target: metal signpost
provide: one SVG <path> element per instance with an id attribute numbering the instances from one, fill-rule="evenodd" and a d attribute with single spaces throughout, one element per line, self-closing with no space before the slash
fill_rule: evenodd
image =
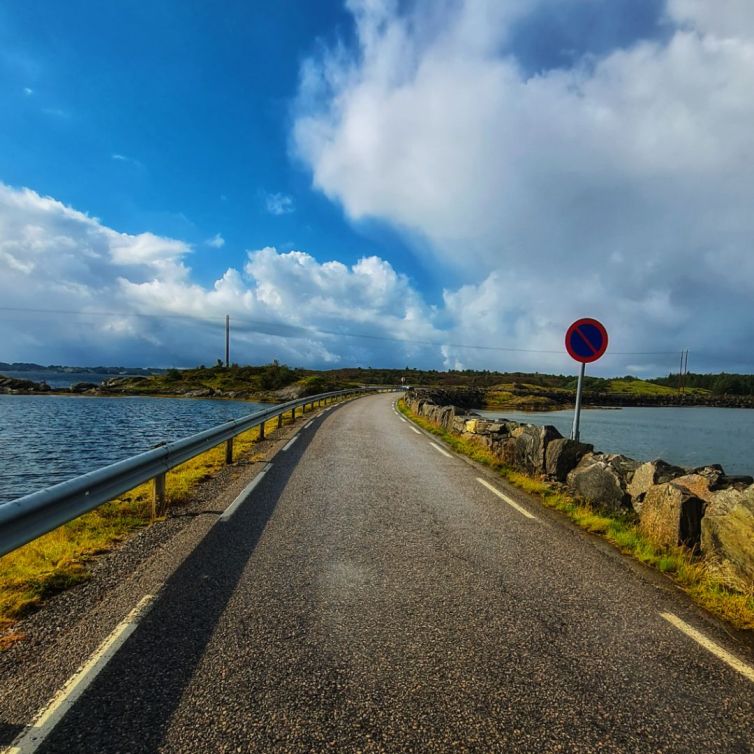
<path id="1" fill-rule="evenodd" d="M 579 428 L 583 382 L 586 364 L 598 360 L 606 351 L 608 344 L 608 337 L 606 329 L 599 321 L 589 318 L 583 318 L 576 321 L 568 328 L 565 339 L 566 350 L 573 359 L 581 363 L 578 381 L 573 425 L 571 439 L 579 441 Z"/>

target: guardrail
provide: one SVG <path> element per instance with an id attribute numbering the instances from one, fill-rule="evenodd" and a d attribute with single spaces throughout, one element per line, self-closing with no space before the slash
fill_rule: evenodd
<path id="1" fill-rule="evenodd" d="M 161 446 L 53 486 L 0 505 L 0 556 L 9 552 L 146 482 L 154 479 L 153 516 L 165 509 L 165 474 L 172 468 L 222 443 L 226 443 L 226 463 L 233 463 L 233 437 L 259 426 L 260 439 L 264 438 L 265 422 L 278 417 L 278 427 L 282 426 L 284 414 L 290 412 L 293 420 L 297 408 L 302 407 L 305 414 L 307 405 L 324 404 L 339 399 L 366 393 L 389 392 L 402 389 L 391 387 L 368 387 L 319 394 L 277 405 L 190 436 Z"/>

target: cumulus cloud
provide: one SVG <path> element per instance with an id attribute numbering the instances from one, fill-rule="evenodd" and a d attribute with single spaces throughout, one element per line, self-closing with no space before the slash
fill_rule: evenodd
<path id="1" fill-rule="evenodd" d="M 548 1 L 463 0 L 439 5 L 420 1 L 401 11 L 394 2 L 351 2 L 359 45 L 351 54 L 341 45 L 303 64 L 292 139 L 297 155 L 311 168 L 314 186 L 342 205 L 351 219 L 380 218 L 418 241 L 416 252 L 463 279 L 464 287 L 446 293 L 445 303 L 462 333 L 480 332 L 514 346 L 560 344 L 565 324 L 579 315 L 603 316 L 625 351 L 679 350 L 685 344 L 708 355 L 707 368 L 730 367 L 753 337 L 754 325 L 748 313 L 754 278 L 740 273 L 751 268 L 751 239 L 754 235 L 754 128 L 754 9 L 747 0 L 670 0 L 667 10 L 668 36 L 663 42 L 637 40 L 632 46 L 531 77 L 517 62 L 511 22 Z"/>
<path id="2" fill-rule="evenodd" d="M 147 232 L 135 235 L 119 232 L 102 224 L 99 220 L 28 189 L 16 189 L 0 183 L 0 338 L 5 345 L 5 359 L 61 363 L 191 364 L 212 362 L 222 354 L 224 316 L 231 314 L 234 359 L 255 363 L 276 358 L 297 365 L 349 364 L 378 365 L 431 359 L 437 348 L 410 341 L 434 341 L 443 335 L 433 324 L 434 313 L 408 281 L 385 260 L 368 256 L 349 266 L 336 261 L 320 262 L 302 250 L 282 253 L 271 247 L 248 252 L 240 268 L 230 268 L 209 287 L 193 282 L 186 262 L 192 250 L 186 243 Z M 390 341 L 394 335 L 409 339 L 408 344 Z"/>
<path id="3" fill-rule="evenodd" d="M 295 207 L 292 197 L 281 193 L 270 193 L 265 196 L 265 205 L 267 212 L 273 215 L 278 216 L 291 213 L 295 211 Z"/>

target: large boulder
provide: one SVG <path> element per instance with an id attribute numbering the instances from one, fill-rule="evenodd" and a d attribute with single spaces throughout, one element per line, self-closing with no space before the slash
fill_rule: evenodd
<path id="1" fill-rule="evenodd" d="M 630 484 L 636 471 L 641 464 L 640 462 L 621 454 L 605 454 L 604 459 L 615 471 L 622 479 L 625 487 Z"/>
<path id="2" fill-rule="evenodd" d="M 632 507 L 639 513 L 645 496 L 650 487 L 666 483 L 685 474 L 685 470 L 680 467 L 671 465 L 660 459 L 656 459 L 640 465 L 635 471 L 631 481 L 626 488 L 631 498 Z"/>
<path id="3" fill-rule="evenodd" d="M 671 546 L 684 545 L 694 550 L 699 549 L 701 538 L 701 525 L 707 503 L 684 487 L 673 481 L 651 487 L 645 494 L 640 514 L 640 529 L 651 541 L 660 546 Z"/>
<path id="4" fill-rule="evenodd" d="M 545 460 L 546 448 L 551 441 L 563 438 L 555 426 L 547 425 L 541 426 L 525 424 L 517 427 L 511 432 L 511 438 L 516 441 L 513 451 L 513 465 L 523 471 L 533 474 L 545 474 Z"/>
<path id="5" fill-rule="evenodd" d="M 724 564 L 750 589 L 754 587 L 754 484 L 743 490 L 731 488 L 716 493 L 711 502 L 701 523 L 701 546 L 704 554 L 712 557 Z"/>
<path id="6" fill-rule="evenodd" d="M 630 499 L 626 489 L 626 483 L 624 477 L 606 459 L 602 454 L 587 453 L 578 464 L 567 476 L 567 483 L 570 489 L 580 497 L 593 505 L 615 511 L 629 504 Z"/>
<path id="7" fill-rule="evenodd" d="M 585 455 L 593 451 L 593 445 L 580 442 L 565 438 L 557 438 L 551 440 L 547 445 L 545 453 L 545 475 L 560 482 L 565 482 L 570 471 L 574 469 Z"/>

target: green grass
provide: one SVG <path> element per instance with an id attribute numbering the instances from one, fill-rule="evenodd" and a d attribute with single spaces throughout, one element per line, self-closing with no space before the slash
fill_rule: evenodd
<path id="1" fill-rule="evenodd" d="M 613 514 L 601 511 L 554 486 L 511 469 L 503 464 L 491 451 L 469 439 L 458 437 L 411 411 L 401 399 L 397 404 L 399 411 L 419 426 L 440 438 L 455 450 L 492 469 L 516 487 L 539 498 L 545 506 L 560 511 L 581 528 L 608 541 L 623 553 L 630 556 L 668 576 L 697 603 L 713 614 L 739 629 L 754 631 L 754 590 L 734 581 L 713 562 L 695 557 L 683 547 L 661 548 L 656 546 L 639 531 L 637 516 L 631 512 Z"/>
<path id="2" fill-rule="evenodd" d="M 108 552 L 138 529 L 152 524 L 152 483 L 146 483 L 0 558 L 0 606 L 0 650 L 21 636 L 8 632 L 16 621 L 38 609 L 45 599 L 91 578 L 91 566 L 97 555 Z M 225 464 L 225 448 L 224 443 L 167 472 L 166 492 L 168 508 L 187 504 L 198 485 L 216 474 Z M 234 438 L 234 460 L 241 457 L 252 458 L 259 434 L 256 427 Z M 277 427 L 277 417 L 265 423 L 265 433 L 269 436 Z M 285 415 L 284 424 L 291 423 L 290 412 Z M 300 408 L 295 411 L 297 417 L 303 416 Z"/>

